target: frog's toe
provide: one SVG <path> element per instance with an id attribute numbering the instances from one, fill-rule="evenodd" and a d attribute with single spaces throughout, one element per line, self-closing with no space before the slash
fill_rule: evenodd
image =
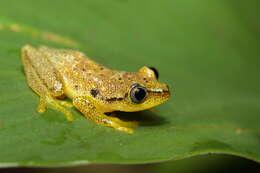
<path id="1" fill-rule="evenodd" d="M 115 129 L 125 133 L 132 134 L 134 133 L 134 130 L 131 128 L 125 127 L 119 126 L 121 127 L 115 127 Z"/>
<path id="2" fill-rule="evenodd" d="M 64 113 L 68 121 L 73 121 L 74 120 L 74 116 L 69 112 L 66 112 Z"/>
<path id="3" fill-rule="evenodd" d="M 45 112 L 46 111 L 46 107 L 42 105 L 39 105 L 37 109 L 38 112 L 41 113 Z"/>
<path id="4" fill-rule="evenodd" d="M 121 125 L 122 126 L 130 127 L 134 127 L 138 126 L 138 122 L 136 121 L 124 121 L 119 119 L 115 117 L 111 117 L 112 120 L 117 123 Z"/>
<path id="5" fill-rule="evenodd" d="M 132 128 L 125 127 L 125 124 L 121 124 L 123 123 L 118 121 L 121 121 L 119 119 L 115 119 L 111 121 L 110 119 L 109 124 L 111 125 L 107 125 L 114 128 L 119 131 L 131 134 L 134 132 Z"/>
<path id="6" fill-rule="evenodd" d="M 38 112 L 42 113 L 46 111 L 46 100 L 44 98 L 40 97 L 40 102 L 37 109 L 38 111 Z"/>

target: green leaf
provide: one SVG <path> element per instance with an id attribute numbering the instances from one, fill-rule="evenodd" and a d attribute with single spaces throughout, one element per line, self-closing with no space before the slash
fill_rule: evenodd
<path id="1" fill-rule="evenodd" d="M 198 154 L 215 153 L 225 153 L 244 157 L 260 162 L 260 89 L 259 85 L 260 45 L 258 30 L 260 26 L 258 19 L 260 15 L 256 5 L 242 0 L 234 0 L 228 1 L 222 0 L 214 1 L 200 0 L 196 1 L 166 0 L 135 1 L 121 0 L 99 1 L 94 0 L 82 1 L 57 0 L 51 1 L 43 1 L 26 0 L 20 1 L 8 0 L 2 0 L 0 8 L 0 152 L 0 166 L 54 166 L 71 165 L 87 163 L 143 163 L 185 158 Z M 20 58 L 20 48 L 26 44 L 78 49 L 84 52 L 94 60 L 111 68 L 128 71 L 136 71 L 143 65 L 154 66 L 160 71 L 160 80 L 170 85 L 172 96 L 170 101 L 157 107 L 155 111 L 149 111 L 121 114 L 121 117 L 139 121 L 143 124 L 135 129 L 135 134 L 131 135 L 118 132 L 111 128 L 99 126 L 87 120 L 75 109 L 71 110 L 76 117 L 75 121 L 69 123 L 61 113 L 50 109 L 42 114 L 37 113 L 38 97 L 27 85 Z"/>

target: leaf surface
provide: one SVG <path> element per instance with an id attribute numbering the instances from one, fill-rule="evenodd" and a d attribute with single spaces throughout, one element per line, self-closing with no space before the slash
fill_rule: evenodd
<path id="1" fill-rule="evenodd" d="M 227 1 L 223 0 L 213 1 L 200 0 L 196 1 L 166 0 L 134 1 L 122 0 L 100 1 L 73 1 L 65 0 L 43 1 L 25 0 L 21 1 L 9 0 L 2 0 L 0 8 L 0 146 L 0 163 L 1 167 L 10 166 L 54 166 L 71 165 L 87 163 L 143 163 L 185 158 L 193 155 L 211 153 L 224 153 L 236 155 L 251 159 L 260 162 L 260 87 L 259 75 L 260 55 L 258 30 L 260 26 L 258 19 L 259 13 L 257 7 L 248 2 L 242 1 Z M 27 85 L 20 57 L 20 48 L 26 44 L 78 49 L 84 52 L 94 60 L 111 68 L 128 71 L 136 71 L 144 65 L 157 67 L 160 73 L 160 81 L 170 85 L 172 96 L 171 100 L 152 111 L 120 114 L 124 118 L 140 121 L 142 125 L 136 128 L 134 135 L 129 135 L 118 132 L 110 128 L 99 126 L 87 120 L 75 109 L 71 110 L 76 117 L 76 121 L 68 122 L 62 114 L 50 109 L 42 114 L 37 113 L 38 97 Z"/>

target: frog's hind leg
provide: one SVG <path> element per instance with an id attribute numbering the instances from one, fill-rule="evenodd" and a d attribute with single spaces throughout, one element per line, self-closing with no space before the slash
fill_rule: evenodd
<path id="1" fill-rule="evenodd" d="M 31 51 L 35 51 L 35 49 L 31 47 L 27 47 L 25 46 L 22 51 L 22 59 L 26 76 L 28 84 L 32 89 L 35 92 L 40 96 L 40 102 L 38 108 L 38 112 L 45 112 L 46 110 L 47 105 L 48 105 L 52 108 L 64 113 L 68 120 L 73 120 L 73 116 L 69 111 L 64 108 L 64 106 L 72 107 L 72 104 L 65 101 L 62 101 L 55 98 L 60 97 L 64 94 L 62 82 L 58 80 L 55 80 L 55 76 L 54 77 L 50 79 L 43 78 L 45 74 L 47 78 L 47 75 L 39 69 L 35 67 L 35 66 L 39 65 L 34 61 L 37 61 L 37 63 L 42 63 L 40 64 L 44 67 L 38 67 L 41 68 L 45 68 L 52 65 L 45 62 L 48 62 L 43 60 L 42 61 L 43 57 L 28 55 L 28 50 L 26 49 L 30 49 L 29 51 L 31 54 Z M 52 76 L 57 74 L 50 74 L 52 73 L 54 69 L 48 69 L 49 76 Z M 47 80 L 53 80 L 51 81 L 45 81 Z M 36 58 L 33 60 L 31 59 Z"/>

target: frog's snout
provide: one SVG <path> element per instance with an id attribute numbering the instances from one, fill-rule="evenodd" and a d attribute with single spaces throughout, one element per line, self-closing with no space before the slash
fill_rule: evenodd
<path id="1" fill-rule="evenodd" d="M 169 84 L 168 86 L 166 83 L 165 87 L 166 85 L 166 89 L 163 91 L 170 94 Z"/>
<path id="2" fill-rule="evenodd" d="M 169 86 L 165 84 L 165 88 L 164 88 L 162 93 L 161 94 L 161 99 L 162 103 L 168 100 L 169 100 L 169 99 L 171 95 Z"/>
<path id="3" fill-rule="evenodd" d="M 169 85 L 166 84 L 166 87 L 169 92 Z"/>
<path id="4" fill-rule="evenodd" d="M 166 85 L 166 89 L 162 91 L 165 91 L 163 93 L 163 97 L 166 97 L 166 100 L 168 100 L 170 96 L 170 90 L 168 85 Z"/>
<path id="5" fill-rule="evenodd" d="M 161 89 L 149 90 L 149 91 L 151 98 L 154 98 L 154 102 L 157 104 L 160 104 L 166 101 L 170 98 L 170 90 L 168 85 L 164 84 L 161 87 Z"/>

